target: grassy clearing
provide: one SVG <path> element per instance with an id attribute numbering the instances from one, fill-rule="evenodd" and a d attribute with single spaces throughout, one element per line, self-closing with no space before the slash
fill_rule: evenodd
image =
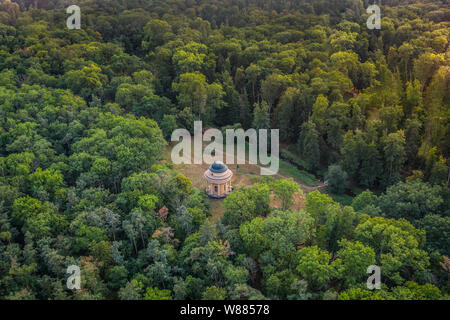
<path id="1" fill-rule="evenodd" d="M 329 193 L 333 200 L 340 203 L 341 204 L 345 206 L 351 206 L 353 199 L 354 198 L 346 194 L 336 195 L 338 194 L 333 194 Z"/>
<path id="2" fill-rule="evenodd" d="M 279 173 L 284 176 L 291 177 L 296 181 L 307 186 L 314 187 L 320 184 L 320 181 L 313 175 L 305 171 L 297 169 L 297 168 L 290 165 L 283 161 L 280 161 L 280 168 Z"/>
<path id="3" fill-rule="evenodd" d="M 320 184 L 320 181 L 316 179 L 313 175 L 305 171 L 297 169 L 297 168 L 280 159 L 280 163 L 279 174 L 272 176 L 260 176 L 260 166 L 251 164 L 234 164 L 228 165 L 229 169 L 233 171 L 232 183 L 235 190 L 250 186 L 256 183 L 269 183 L 282 178 L 288 178 L 292 177 L 298 184 L 310 187 L 314 187 Z M 203 173 L 209 168 L 209 164 L 182 164 L 176 165 L 171 162 L 171 152 L 174 144 L 170 144 L 166 150 L 166 158 L 168 163 L 172 164 L 174 168 L 190 179 L 194 187 L 203 191 L 205 184 Z M 223 200 L 212 199 L 207 198 L 210 205 L 211 221 L 215 222 L 224 214 Z M 294 195 L 294 203 L 292 207 L 293 211 L 305 208 L 305 196 L 302 191 Z M 275 207 L 281 207 L 280 203 L 274 199 L 273 195 L 271 195 L 271 205 Z M 246 159 L 248 159 L 248 144 L 246 144 Z M 237 162 L 237 158 L 235 154 L 235 163 Z M 193 163 L 193 155 L 190 162 Z M 204 147 L 208 144 L 204 144 Z"/>

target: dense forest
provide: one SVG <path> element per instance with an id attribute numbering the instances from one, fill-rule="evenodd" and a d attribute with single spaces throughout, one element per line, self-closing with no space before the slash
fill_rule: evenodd
<path id="1" fill-rule="evenodd" d="M 381 30 L 368 30 L 366 8 L 374 2 L 363 0 L 105 0 L 0 0 L 0 299 L 111 299 L 134 300 L 184 299 L 288 299 L 293 300 L 450 299 L 450 192 L 449 188 L 450 120 L 450 8 L 447 0 L 380 0 Z M 193 121 L 199 119 L 209 127 L 278 128 L 281 142 L 296 154 L 289 160 L 315 176 L 328 180 L 328 190 L 308 192 L 303 211 L 290 210 L 298 185 L 290 180 L 262 180 L 250 187 L 234 190 L 223 202 L 224 216 L 213 224 L 206 195 L 168 161 L 165 153 L 172 131 L 177 128 L 193 129 Z M 381 290 L 368 290 L 366 268 L 372 264 L 381 267 L 382 281 Z M 74 3 L 81 7 L 81 30 L 68 30 L 66 8 Z M 66 288 L 68 265 L 81 266 L 81 291 Z M 269 205 L 272 193 L 284 203 L 280 209 Z M 336 200 L 345 193 L 351 199 L 343 203 Z"/>

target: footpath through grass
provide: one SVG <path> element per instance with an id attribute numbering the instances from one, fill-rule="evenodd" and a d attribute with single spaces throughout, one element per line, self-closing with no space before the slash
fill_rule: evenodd
<path id="1" fill-rule="evenodd" d="M 319 185 L 321 183 L 314 175 L 303 170 L 301 170 L 293 166 L 282 160 L 280 160 L 280 167 L 279 172 L 282 176 L 291 177 L 296 181 L 301 184 L 303 184 L 310 187 L 315 187 Z"/>

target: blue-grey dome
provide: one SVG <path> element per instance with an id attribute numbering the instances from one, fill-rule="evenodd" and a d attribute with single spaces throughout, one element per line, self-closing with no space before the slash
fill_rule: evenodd
<path id="1" fill-rule="evenodd" d="M 228 168 L 223 162 L 219 161 L 215 161 L 210 167 L 209 170 L 214 173 L 222 173 L 228 170 Z"/>

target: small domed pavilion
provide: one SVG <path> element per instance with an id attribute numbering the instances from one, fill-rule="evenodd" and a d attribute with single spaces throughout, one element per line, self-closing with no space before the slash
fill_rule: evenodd
<path id="1" fill-rule="evenodd" d="M 206 182 L 206 186 L 205 191 L 210 197 L 215 198 L 225 198 L 233 189 L 231 182 L 231 180 L 233 173 L 224 163 L 220 161 L 216 161 L 205 171 L 204 175 Z"/>

